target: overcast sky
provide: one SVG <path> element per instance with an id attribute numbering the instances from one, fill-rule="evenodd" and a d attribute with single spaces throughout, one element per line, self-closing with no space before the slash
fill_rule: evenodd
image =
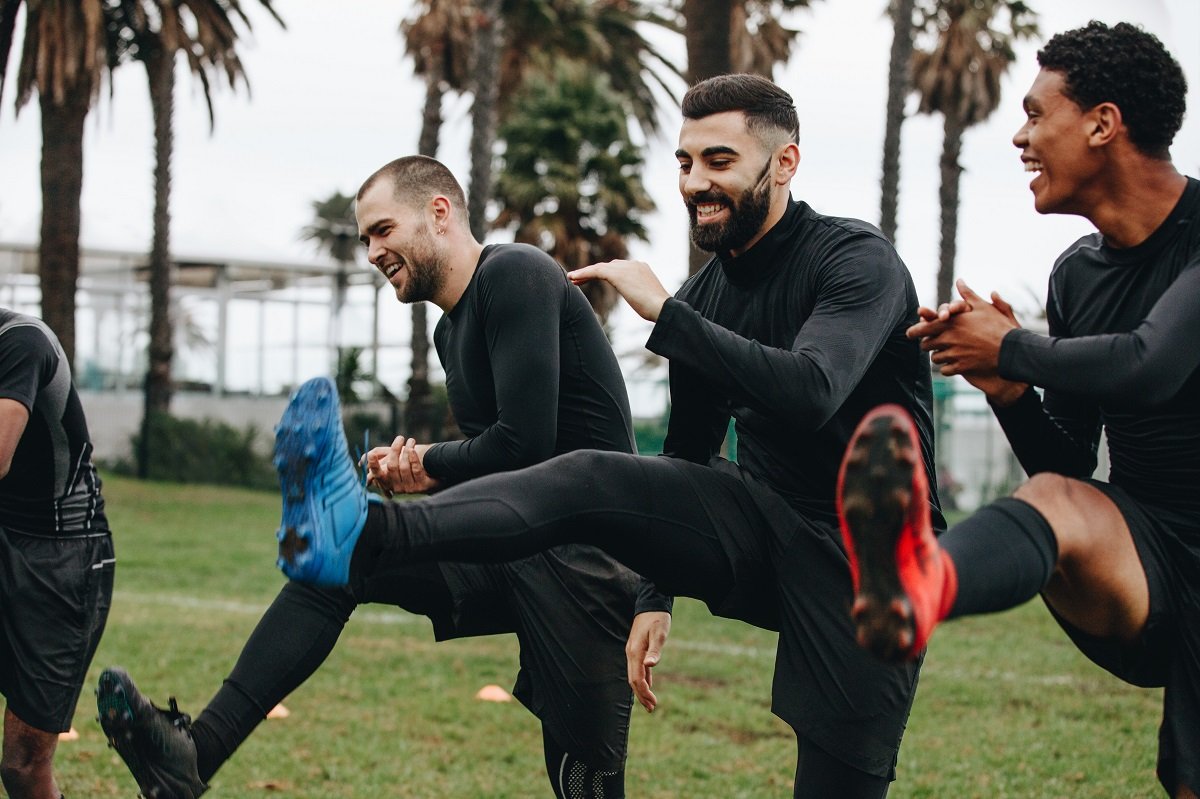
<path id="1" fill-rule="evenodd" d="M 247 0 L 255 29 L 242 48 L 252 91 L 215 91 L 216 128 L 212 135 L 197 84 L 181 72 L 176 103 L 172 246 L 176 256 L 224 256 L 278 261 L 319 259 L 298 232 L 311 218 L 311 201 L 337 190 L 350 194 L 375 167 L 417 149 L 423 89 L 404 56 L 398 26 L 411 7 L 405 0 L 356 0 L 334 4 L 297 0 L 275 0 L 286 32 Z M 793 59 L 775 77 L 795 97 L 801 121 L 801 165 L 792 192 L 822 212 L 878 222 L 880 164 L 891 28 L 884 16 L 885 0 L 813 0 L 813 8 L 792 14 L 785 22 L 804 31 Z M 1020 308 L 1032 308 L 1040 301 L 1053 257 L 1090 228 L 1082 219 L 1037 216 L 1011 136 L 1022 122 L 1021 99 L 1036 73 L 1036 42 L 1020 46 L 997 113 L 965 135 L 957 271 L 979 290 L 998 289 Z M 112 99 L 105 94 L 89 117 L 86 136 L 82 244 L 88 246 L 136 250 L 149 247 L 152 210 L 152 129 L 144 69 L 132 64 L 117 71 Z M 1034 0 L 1044 36 L 1095 20 L 1137 22 L 1160 37 L 1181 63 L 1190 84 L 1189 115 L 1172 151 L 1178 168 L 1191 176 L 1200 173 L 1200 4 L 1193 0 Z M 912 271 L 921 300 L 932 303 L 938 251 L 940 118 L 914 116 L 904 125 L 898 249 Z M 0 110 L 0 242 L 35 243 L 41 209 L 39 185 L 40 131 L 36 98 L 14 119 L 14 85 L 10 78 Z M 646 224 L 654 240 L 633 245 L 633 254 L 650 262 L 670 291 L 686 276 L 686 218 L 676 189 L 678 110 L 663 108 L 663 135 L 648 148 L 645 181 L 659 208 Z M 466 182 L 469 97 L 449 100 L 440 157 Z M 633 349 L 643 344 L 649 328 L 623 307 L 616 317 L 618 348 Z M 662 44 L 684 67 L 682 42 L 667 38 Z"/>

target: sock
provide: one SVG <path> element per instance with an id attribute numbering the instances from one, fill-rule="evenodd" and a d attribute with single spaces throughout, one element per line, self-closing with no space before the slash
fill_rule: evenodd
<path id="1" fill-rule="evenodd" d="M 1009 497 L 1000 499 L 982 508 L 939 538 L 939 545 L 949 555 L 957 573 L 957 594 L 947 618 L 999 611 L 1017 606 L 1038 594 L 1048 582 L 1056 566 L 1058 554 L 1057 542 L 1050 524 L 1041 513 L 1025 501 Z"/>
<path id="2" fill-rule="evenodd" d="M 369 502 L 367 518 L 351 557 L 349 569 L 349 580 L 351 585 L 368 578 L 373 574 L 382 551 L 381 538 L 383 532 L 399 522 L 394 508 L 389 507 L 391 503 L 385 502 Z"/>

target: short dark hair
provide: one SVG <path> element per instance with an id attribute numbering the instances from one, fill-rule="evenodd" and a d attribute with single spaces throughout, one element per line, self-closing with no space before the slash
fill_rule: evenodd
<path id="1" fill-rule="evenodd" d="M 1186 102 L 1187 83 L 1180 66 L 1157 37 L 1129 23 L 1119 23 L 1111 27 L 1092 20 L 1087 26 L 1054 35 L 1037 54 L 1039 64 L 1044 69 L 1062 73 L 1064 77 L 1065 95 L 1082 108 L 1088 109 L 1105 102 L 1111 102 L 1119 108 L 1132 143 L 1147 156 L 1163 159 L 1169 158 L 1169 147 L 1182 124 Z"/>
<path id="2" fill-rule="evenodd" d="M 700 119 L 714 114 L 735 111 L 743 112 L 746 116 L 747 128 L 761 139 L 773 138 L 781 133 L 791 142 L 798 142 L 799 122 L 793 99 L 787 92 L 770 80 L 753 74 L 726 74 L 709 78 L 694 85 L 685 94 L 682 101 L 682 112 L 685 119 Z"/>
<path id="3" fill-rule="evenodd" d="M 364 181 L 356 196 L 356 201 L 361 199 L 367 190 L 381 180 L 388 180 L 392 185 L 394 198 L 413 207 L 421 205 L 437 194 L 448 197 L 464 219 L 468 216 L 464 192 L 458 181 L 446 166 L 436 159 L 419 155 L 414 155 L 393 160 L 379 169 Z"/>

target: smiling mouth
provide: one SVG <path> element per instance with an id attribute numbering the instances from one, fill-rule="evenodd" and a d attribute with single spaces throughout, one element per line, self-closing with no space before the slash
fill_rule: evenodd
<path id="1" fill-rule="evenodd" d="M 402 266 L 400 262 L 397 262 L 385 267 L 381 270 L 385 277 L 389 280 L 399 272 Z"/>
<path id="2" fill-rule="evenodd" d="M 1044 168 L 1042 162 L 1039 160 L 1030 159 L 1023 162 L 1024 166 L 1024 171 L 1028 173 L 1033 172 L 1038 173 L 1042 172 Z"/>
<path id="3" fill-rule="evenodd" d="M 694 205 L 697 215 L 698 220 L 710 218 L 717 215 L 723 210 L 725 206 L 719 203 L 703 203 Z"/>

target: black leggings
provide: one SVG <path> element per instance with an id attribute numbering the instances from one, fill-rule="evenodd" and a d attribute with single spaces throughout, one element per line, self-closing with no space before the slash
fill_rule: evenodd
<path id="1" fill-rule="evenodd" d="M 598 451 L 576 451 L 521 471 L 481 477 L 420 501 L 371 504 L 366 525 L 352 565 L 352 577 L 360 570 L 368 573 L 382 560 L 496 562 L 515 560 L 564 543 L 592 543 L 655 584 L 663 593 L 719 603 L 733 587 L 733 571 L 717 533 L 719 527 L 740 529 L 739 537 L 756 537 L 764 522 L 738 477 L 666 457 L 645 457 Z"/>

